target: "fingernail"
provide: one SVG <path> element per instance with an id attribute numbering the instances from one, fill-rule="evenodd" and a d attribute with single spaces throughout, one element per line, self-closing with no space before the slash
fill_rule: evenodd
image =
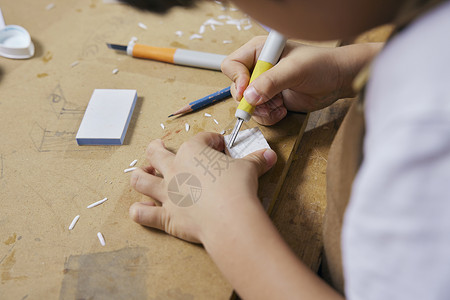
<path id="1" fill-rule="evenodd" d="M 263 154 L 264 157 L 268 166 L 272 166 L 276 161 L 277 159 L 276 153 L 272 150 L 271 149 L 267 149 Z"/>
<path id="2" fill-rule="evenodd" d="M 246 100 L 251 104 L 255 106 L 261 103 L 262 101 L 262 95 L 261 97 L 253 86 L 250 86 L 244 91 L 243 95 Z"/>

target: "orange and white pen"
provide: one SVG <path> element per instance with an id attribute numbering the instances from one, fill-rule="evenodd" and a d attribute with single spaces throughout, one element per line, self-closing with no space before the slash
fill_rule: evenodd
<path id="1" fill-rule="evenodd" d="M 135 42 L 131 42 L 126 46 L 107 43 L 108 48 L 125 52 L 129 55 L 138 58 L 150 59 L 180 65 L 221 71 L 221 62 L 225 59 L 225 55 L 189 50 L 177 48 L 169 48 L 157 47 L 134 43 Z"/>

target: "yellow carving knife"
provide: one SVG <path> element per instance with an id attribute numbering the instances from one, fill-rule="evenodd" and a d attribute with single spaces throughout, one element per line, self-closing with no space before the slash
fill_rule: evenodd
<path id="1" fill-rule="evenodd" d="M 274 66 L 278 61 L 284 48 L 286 42 L 286 38 L 276 31 L 272 30 L 269 34 L 258 59 L 253 71 L 250 79 L 250 83 L 260 75 Z M 244 121 L 249 121 L 253 112 L 254 112 L 255 107 L 251 105 L 243 98 L 242 98 L 238 106 L 236 111 L 235 116 L 237 120 L 232 132 L 231 137 L 228 144 L 228 148 L 232 147 L 235 141 Z"/>

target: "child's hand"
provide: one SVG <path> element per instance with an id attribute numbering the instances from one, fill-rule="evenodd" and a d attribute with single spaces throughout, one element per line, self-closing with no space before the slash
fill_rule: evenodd
<path id="1" fill-rule="evenodd" d="M 239 211 L 238 206 L 242 206 L 246 202 L 253 202 L 259 205 L 257 196 L 258 178 L 276 163 L 276 153 L 269 149 L 261 150 L 251 154 L 242 159 L 234 159 L 222 153 L 224 149 L 224 140 L 222 135 L 211 133 L 200 133 L 182 145 L 176 155 L 166 149 L 161 140 L 155 140 L 150 143 L 147 149 L 148 166 L 134 171 L 131 177 L 131 184 L 137 191 L 157 200 L 160 206 L 151 201 L 134 203 L 130 208 L 130 216 L 137 223 L 165 231 L 170 234 L 191 242 L 202 243 L 207 231 L 212 231 L 219 225 L 222 229 Z"/>
<path id="2" fill-rule="evenodd" d="M 340 98 L 349 97 L 354 95 L 351 85 L 354 78 L 359 71 L 378 51 L 381 46 L 380 44 L 364 45 L 355 45 L 337 48 L 325 48 L 309 46 L 294 42 L 288 41 L 279 62 L 275 66 L 258 77 L 248 86 L 250 76 L 249 72 L 255 65 L 265 41 L 265 37 L 256 37 L 227 57 L 222 64 L 222 70 L 233 82 L 231 90 L 233 97 L 239 101 L 243 95 L 248 102 L 256 107 L 253 117 L 258 122 L 264 125 L 271 125 L 281 120 L 287 114 L 286 110 L 308 112 L 324 108 Z"/>

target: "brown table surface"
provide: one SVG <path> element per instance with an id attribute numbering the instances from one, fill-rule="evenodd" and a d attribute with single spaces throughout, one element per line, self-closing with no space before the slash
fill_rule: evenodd
<path id="1" fill-rule="evenodd" d="M 266 33 L 255 21 L 249 30 L 238 31 L 236 27 L 207 29 L 202 40 L 188 39 L 206 19 L 226 14 L 238 18 L 246 18 L 240 11 L 223 11 L 217 3 L 206 3 L 191 11 L 175 10 L 165 17 L 135 11 L 123 5 L 105 3 L 98 0 L 55 1 L 52 9 L 46 9 L 48 2 L 28 0 L 20 1 L 6 0 L 1 6 L 7 24 L 18 24 L 28 29 L 37 48 L 33 59 L 22 61 L 0 58 L 0 171 L 0 294 L 9 299 L 75 298 L 194 299 L 227 299 L 233 291 L 202 248 L 179 240 L 157 231 L 138 226 L 129 220 L 127 213 L 130 203 L 146 199 L 129 187 L 127 175 L 122 172 L 134 158 L 140 159 L 138 165 L 144 165 L 144 150 L 149 140 L 163 138 L 169 148 L 175 150 L 184 140 L 198 132 L 229 130 L 232 125 L 235 105 L 230 99 L 196 114 L 168 121 L 166 116 L 186 103 L 227 86 L 230 82 L 221 73 L 134 59 L 107 49 L 104 42 L 124 44 L 133 36 L 138 36 L 140 42 L 157 46 L 172 46 L 228 54 L 254 36 Z M 279 163 L 262 179 L 259 194 L 267 207 L 278 201 L 272 213 L 274 222 L 291 247 L 307 265 L 316 271 L 320 263 L 321 243 L 321 222 L 325 205 L 325 171 L 328 148 L 350 100 L 341 100 L 331 107 L 310 115 L 307 130 L 300 141 L 305 125 L 306 115 L 292 114 L 277 126 L 260 128 L 279 157 Z M 137 88 L 139 97 L 124 145 L 111 147 L 78 147 L 73 139 L 94 88 Z M 111 198 L 103 205 L 88 211 L 85 206 L 104 197 Z M 77 213 L 82 215 L 74 230 L 70 232 L 66 229 Z M 101 248 L 96 235 L 99 230 L 104 233 L 107 245 Z M 202 117 L 203 112 L 211 113 L 219 122 L 219 126 Z M 183 132 L 185 121 L 192 125 L 189 133 Z M 181 29 L 185 34 L 180 39 L 173 33 Z M 138 27 L 138 21 L 147 24 L 147 30 Z M 164 132 L 159 125 L 162 121 L 167 125 Z M 118 75 L 111 74 L 114 68 L 120 69 Z M 221 40 L 232 40 L 232 44 L 223 44 Z M 70 66 L 75 61 L 79 61 L 78 66 Z M 248 127 L 258 126 L 253 121 Z"/>

